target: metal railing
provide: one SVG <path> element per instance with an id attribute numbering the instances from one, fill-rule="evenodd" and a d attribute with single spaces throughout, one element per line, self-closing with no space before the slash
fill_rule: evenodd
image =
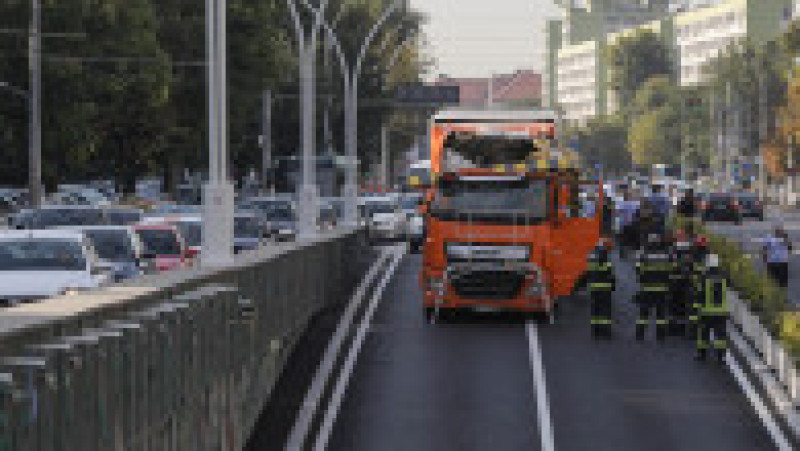
<path id="1" fill-rule="evenodd" d="M 793 409 L 800 409 L 800 372 L 798 368 L 799 362 L 790 354 L 779 340 L 773 337 L 769 330 L 762 325 L 760 319 L 752 313 L 746 303 L 736 293 L 731 291 L 728 295 L 732 322 L 744 339 L 754 350 L 763 364 L 765 368 L 754 368 L 755 372 L 765 370 L 772 374 L 780 385 L 791 405 L 786 407 Z"/>
<path id="2" fill-rule="evenodd" d="M 350 230 L 326 234 L 313 241 L 297 243 L 250 253 L 229 267 L 217 270 L 195 269 L 145 277 L 131 283 L 84 295 L 52 298 L 39 303 L 17 306 L 0 313 L 0 450 L 171 450 L 242 449 L 292 350 L 311 318 L 322 309 L 342 300 L 355 288 L 370 260 L 363 232 Z"/>

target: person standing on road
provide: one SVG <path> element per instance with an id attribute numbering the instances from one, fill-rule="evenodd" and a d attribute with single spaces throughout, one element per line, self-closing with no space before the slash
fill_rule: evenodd
<path id="1" fill-rule="evenodd" d="M 788 288 L 789 256 L 792 250 L 792 245 L 788 238 L 788 234 L 778 225 L 774 230 L 772 235 L 767 238 L 762 251 L 764 261 L 766 264 L 769 275 L 783 288 Z"/>
<path id="2" fill-rule="evenodd" d="M 661 341 L 665 338 L 667 330 L 667 321 L 666 316 L 670 291 L 670 276 L 673 272 L 673 260 L 660 235 L 656 234 L 650 234 L 637 265 L 637 274 L 640 287 L 634 298 L 639 307 L 639 316 L 636 322 L 636 340 L 643 340 L 649 321 L 650 312 L 654 310 L 656 326 L 656 338 Z"/>
<path id="3" fill-rule="evenodd" d="M 610 338 L 612 323 L 612 297 L 616 284 L 614 269 L 610 260 L 607 243 L 603 240 L 589 256 L 587 267 L 587 281 L 591 304 L 591 334 L 594 339 L 602 334 Z"/>
<path id="4" fill-rule="evenodd" d="M 726 326 L 729 315 L 727 303 L 727 281 L 719 268 L 719 257 L 714 254 L 709 254 L 706 266 L 706 273 L 703 278 L 702 289 L 702 301 L 697 312 L 698 319 L 697 338 L 697 348 L 696 359 L 704 360 L 709 349 L 713 349 L 717 359 L 722 362 L 727 346 Z"/>
<path id="5" fill-rule="evenodd" d="M 688 235 L 680 232 L 676 237 L 676 242 L 674 246 L 674 271 L 670 274 L 671 281 L 669 303 L 670 322 L 668 327 L 670 336 L 689 336 L 690 324 L 690 314 L 696 295 L 693 282 L 694 274 L 694 260 Z"/>
<path id="6" fill-rule="evenodd" d="M 698 201 L 695 195 L 693 189 L 689 188 L 679 202 L 677 207 L 677 211 L 678 215 L 688 218 L 695 217 L 698 212 Z"/>
<path id="7" fill-rule="evenodd" d="M 636 236 L 636 230 L 634 223 L 639 207 L 639 202 L 632 198 L 630 191 L 626 190 L 623 194 L 623 200 L 619 205 L 617 209 L 619 228 L 619 237 L 618 237 L 620 257 L 624 259 L 627 248 L 635 249 L 637 241 Z"/>

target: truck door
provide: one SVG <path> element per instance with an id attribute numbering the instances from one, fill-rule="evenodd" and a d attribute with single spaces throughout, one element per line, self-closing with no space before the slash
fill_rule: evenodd
<path id="1" fill-rule="evenodd" d="M 553 295 L 562 296 L 571 294 L 576 282 L 585 271 L 587 255 L 597 245 L 600 235 L 603 206 L 603 197 L 602 184 L 595 181 L 563 180 L 559 184 L 557 204 L 559 211 L 550 232 L 550 255 L 548 261 L 553 280 Z"/>

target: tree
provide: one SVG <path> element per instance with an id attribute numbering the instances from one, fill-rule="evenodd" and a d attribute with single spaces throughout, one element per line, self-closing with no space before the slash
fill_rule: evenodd
<path id="1" fill-rule="evenodd" d="M 631 156 L 627 148 L 627 129 L 620 115 L 613 116 L 603 116 L 591 119 L 588 123 L 582 134 L 579 144 L 589 160 L 589 165 L 601 164 L 605 170 L 619 174 L 626 172 L 631 166 Z"/>
<path id="2" fill-rule="evenodd" d="M 650 78 L 657 75 L 673 78 L 673 63 L 669 47 L 658 34 L 648 30 L 641 30 L 630 36 L 624 36 L 620 38 L 616 45 L 609 47 L 606 57 L 610 68 L 610 85 L 616 94 L 621 110 L 627 116 L 628 109 L 633 101 L 637 91 Z"/>

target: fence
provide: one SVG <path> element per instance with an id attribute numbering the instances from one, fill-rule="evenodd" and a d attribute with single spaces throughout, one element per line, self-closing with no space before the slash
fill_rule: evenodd
<path id="1" fill-rule="evenodd" d="M 244 445 L 293 347 L 315 312 L 344 298 L 356 286 L 371 259 L 361 231 L 333 232 L 313 241 L 250 253 L 232 266 L 217 270 L 199 269 L 146 277 L 131 283 L 81 295 L 55 298 L 2 311 L 0 322 L 0 450 L 174 450 L 239 449 Z"/>

